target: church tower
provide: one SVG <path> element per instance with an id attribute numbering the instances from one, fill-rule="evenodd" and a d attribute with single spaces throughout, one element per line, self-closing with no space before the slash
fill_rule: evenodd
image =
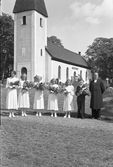
<path id="1" fill-rule="evenodd" d="M 15 5 L 13 10 L 14 16 L 14 68 L 17 72 L 17 75 L 19 78 L 22 72 L 26 72 L 28 77 L 28 80 L 33 80 L 34 76 L 37 75 L 42 76 L 44 82 L 45 80 L 45 48 L 47 45 L 47 20 L 48 16 L 44 0 L 16 0 Z"/>

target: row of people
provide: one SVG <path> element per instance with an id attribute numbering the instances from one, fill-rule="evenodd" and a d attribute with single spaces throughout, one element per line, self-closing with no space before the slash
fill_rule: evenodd
<path id="1" fill-rule="evenodd" d="M 27 80 L 27 76 L 24 72 L 21 76 L 20 80 L 16 77 L 16 73 L 15 71 L 11 71 L 11 77 L 7 79 L 6 88 L 8 89 L 7 93 L 6 104 L 7 109 L 10 111 L 9 116 L 10 117 L 15 117 L 14 113 L 19 107 L 22 111 L 22 116 L 27 116 L 26 111 L 27 108 L 30 108 L 29 90 L 28 88 L 24 89 L 23 90 L 24 84 Z M 74 103 L 73 99 L 75 94 L 77 95 L 78 115 L 78 117 L 84 118 L 85 106 L 85 96 L 89 94 L 88 93 L 86 90 L 86 88 L 83 84 L 83 80 L 80 80 L 79 86 L 75 89 L 71 82 L 72 81 L 68 79 L 65 84 L 65 87 L 63 91 L 64 97 L 63 112 L 64 110 L 65 114 L 64 118 L 68 117 L 69 119 L 70 117 L 70 112 L 74 110 Z M 41 83 L 42 78 L 38 76 L 35 76 L 34 79 L 34 83 L 35 93 L 34 98 L 33 109 L 37 110 L 36 116 L 41 116 L 41 110 L 44 110 L 44 97 L 43 90 L 36 89 L 35 84 L 36 86 L 40 83 Z M 58 105 L 58 98 L 57 93 L 56 93 L 51 89 L 49 89 L 48 104 L 48 110 L 52 111 L 51 112 L 51 117 L 57 117 Z M 57 88 L 59 87 L 57 83 L 56 85 L 56 79 L 52 79 L 50 84 L 52 88 Z M 19 93 L 17 98 L 17 89 L 15 88 L 19 88 Z M 19 85 L 15 85 L 12 83 L 17 83 L 15 82 L 19 82 Z"/>

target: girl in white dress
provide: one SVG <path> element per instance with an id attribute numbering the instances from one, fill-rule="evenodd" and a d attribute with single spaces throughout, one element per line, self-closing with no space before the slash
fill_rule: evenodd
<path id="1" fill-rule="evenodd" d="M 42 116 L 41 112 L 40 111 L 40 110 L 44 110 L 44 103 L 43 90 L 38 90 L 40 89 L 35 88 L 35 93 L 34 100 L 33 109 L 39 110 L 38 112 L 37 110 L 36 116 Z M 42 79 L 43 78 L 39 76 L 35 76 L 34 79 L 34 87 L 38 84 L 40 84 Z"/>
<path id="2" fill-rule="evenodd" d="M 12 70 L 11 73 L 11 77 L 9 78 L 7 78 L 6 86 L 7 90 L 6 105 L 6 107 L 9 111 L 9 117 L 12 118 L 10 117 L 15 117 L 14 113 L 15 112 L 13 111 L 18 109 L 17 98 L 17 91 L 18 85 L 14 84 L 15 83 L 19 81 L 17 77 L 16 79 L 16 72 Z"/>
<path id="3" fill-rule="evenodd" d="M 66 113 L 64 117 L 65 119 L 66 117 L 70 118 L 70 113 L 73 109 L 74 110 L 73 98 L 74 96 L 74 87 L 71 82 L 72 81 L 68 79 L 66 82 L 66 85 L 64 93 L 64 100 L 63 111 L 67 112 Z"/>
<path id="4" fill-rule="evenodd" d="M 27 81 L 27 75 L 28 74 L 24 73 L 21 75 L 20 82 L 20 87 L 18 99 L 18 107 L 21 108 L 22 112 L 22 116 L 27 116 L 26 111 L 26 109 L 30 108 L 30 103 L 29 94 L 29 90 L 26 86 L 25 90 L 24 87 L 23 88 L 25 82 Z"/>
<path id="5" fill-rule="evenodd" d="M 51 117 L 55 116 L 56 118 L 57 116 L 56 110 L 57 112 L 58 110 L 58 98 L 56 93 L 53 92 L 55 91 L 49 90 L 48 104 L 48 110 L 51 110 Z M 53 79 L 51 81 L 50 87 L 54 88 L 58 88 L 58 84 L 57 86 L 56 81 L 57 80 Z"/>

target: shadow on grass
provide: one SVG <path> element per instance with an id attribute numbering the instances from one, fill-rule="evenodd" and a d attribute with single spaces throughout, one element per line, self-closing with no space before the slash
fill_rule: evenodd
<path id="1" fill-rule="evenodd" d="M 112 123 L 113 121 L 113 115 L 111 118 L 111 113 L 107 111 L 107 114 L 104 109 L 103 111 L 102 109 L 101 114 L 101 120 L 104 121 L 109 122 L 107 123 Z M 28 109 L 26 113 L 27 113 L 28 116 L 36 116 L 36 111 L 32 109 L 33 110 L 29 109 Z M 2 110 L 1 115 L 2 116 L 7 117 L 9 115 L 9 111 L 7 110 Z M 51 112 L 49 111 L 45 111 L 47 112 L 42 111 L 42 116 L 45 116 L 50 117 L 51 116 Z M 65 114 L 65 112 L 61 112 L 63 111 L 57 113 L 58 118 L 59 117 L 63 118 Z M 71 112 L 71 118 L 77 118 L 77 112 Z M 87 114 L 85 113 L 84 119 L 92 119 L 90 114 Z M 16 117 L 17 116 L 21 116 L 21 110 L 19 110 L 15 112 Z"/>

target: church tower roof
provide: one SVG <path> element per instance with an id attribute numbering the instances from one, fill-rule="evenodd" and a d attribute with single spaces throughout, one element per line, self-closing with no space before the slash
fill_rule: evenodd
<path id="1" fill-rule="evenodd" d="M 48 17 L 48 16 L 44 0 L 16 0 L 15 5 L 13 11 L 13 13 L 17 13 L 33 10 L 35 10 L 41 14 L 46 17 Z"/>

